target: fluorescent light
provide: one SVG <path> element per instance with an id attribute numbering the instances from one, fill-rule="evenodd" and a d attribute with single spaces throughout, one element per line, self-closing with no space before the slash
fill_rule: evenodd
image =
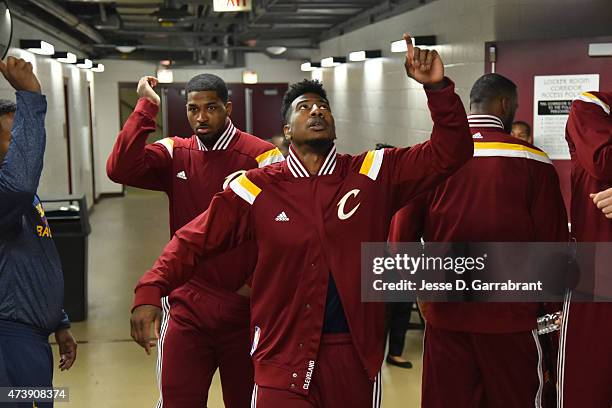
<path id="1" fill-rule="evenodd" d="M 437 45 L 437 40 L 435 35 L 429 35 L 427 36 L 417 36 L 413 37 L 413 43 L 417 46 L 421 47 L 422 46 L 433 46 Z"/>
<path id="2" fill-rule="evenodd" d="M 136 50 L 136 46 L 133 46 L 125 45 L 123 46 L 116 46 L 115 49 L 120 52 L 123 53 L 130 53 Z"/>
<path id="3" fill-rule="evenodd" d="M 612 56 L 612 43 L 589 43 L 588 55 L 591 57 L 597 57 Z"/>
<path id="4" fill-rule="evenodd" d="M 365 61 L 367 59 L 375 58 L 379 58 L 383 55 L 382 54 L 380 50 L 370 50 L 366 51 L 359 51 L 351 52 L 349 55 L 349 60 L 353 62 Z"/>
<path id="5" fill-rule="evenodd" d="M 321 60 L 321 66 L 324 67 L 334 67 L 346 62 L 346 58 L 344 57 L 328 57 Z"/>
<path id="6" fill-rule="evenodd" d="M 319 63 L 305 62 L 301 64 L 301 71 L 308 72 L 313 71 L 316 69 L 321 67 L 321 64 Z"/>
<path id="7" fill-rule="evenodd" d="M 40 40 L 20 40 L 20 47 L 29 51 L 36 54 L 43 55 L 53 55 L 55 51 L 54 46 L 44 41 Z"/>
<path id="8" fill-rule="evenodd" d="M 173 71 L 170 69 L 158 69 L 157 72 L 157 78 L 159 83 L 172 83 L 173 81 Z"/>
<path id="9" fill-rule="evenodd" d="M 407 46 L 406 42 L 403 38 L 402 40 L 395 41 L 391 43 L 391 52 L 395 53 L 406 52 L 407 52 Z M 414 46 L 414 38 L 412 38 L 412 42 Z"/>
<path id="10" fill-rule="evenodd" d="M 76 63 L 77 59 L 76 55 L 70 52 L 60 51 L 58 51 L 53 54 L 52 58 L 56 59 L 59 62 L 65 63 L 72 64 Z"/>
<path id="11" fill-rule="evenodd" d="M 77 59 L 76 64 L 77 67 L 85 69 L 89 69 L 93 67 L 93 63 L 90 59 L 84 58 L 86 59 Z"/>
<path id="12" fill-rule="evenodd" d="M 247 71 L 243 71 L 242 80 L 243 84 L 256 84 L 258 81 L 258 76 L 256 72 L 255 71 L 245 70 Z"/>
<path id="13" fill-rule="evenodd" d="M 424 47 L 437 45 L 437 40 L 435 35 L 431 35 L 429 36 L 418 36 L 412 37 L 412 42 L 414 46 Z M 407 48 L 406 43 L 404 39 L 396 41 L 391 43 L 391 52 L 395 53 L 406 52 Z"/>
<path id="14" fill-rule="evenodd" d="M 283 46 L 271 46 L 266 48 L 266 50 L 271 54 L 276 55 L 280 55 L 287 51 L 287 48 Z"/>
<path id="15" fill-rule="evenodd" d="M 99 73 L 102 72 L 104 72 L 105 68 L 103 64 L 99 63 L 95 63 L 97 64 L 94 64 L 91 70 L 91 71 Z"/>

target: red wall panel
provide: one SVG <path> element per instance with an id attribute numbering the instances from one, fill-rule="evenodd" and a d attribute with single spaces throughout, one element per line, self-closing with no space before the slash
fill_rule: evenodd
<path id="1" fill-rule="evenodd" d="M 600 90 L 612 90 L 612 57 L 592 58 L 588 56 L 588 44 L 596 42 L 612 42 L 612 37 L 600 37 L 596 38 L 578 38 L 554 40 L 511 41 L 489 42 L 485 44 L 485 73 L 491 73 L 491 63 L 488 50 L 490 45 L 495 44 L 497 49 L 497 59 L 495 72 L 510 78 L 517 84 L 519 96 L 519 106 L 516 116 L 516 120 L 523 120 L 533 125 L 534 76 L 545 75 L 590 74 L 599 74 Z M 570 191 L 570 177 L 571 169 L 569 160 L 555 160 L 554 164 L 560 178 L 562 191 L 567 208 L 569 209 Z"/>

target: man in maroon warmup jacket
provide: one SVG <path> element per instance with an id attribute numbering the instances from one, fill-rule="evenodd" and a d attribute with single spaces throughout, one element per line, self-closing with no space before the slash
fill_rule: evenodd
<path id="1" fill-rule="evenodd" d="M 256 261 L 256 245 L 251 241 L 217 257 L 209 257 L 198 265 L 199 273 L 191 280 L 171 293 L 164 293 L 169 298 L 151 297 L 133 311 L 132 330 L 152 318 L 156 320 L 156 333 L 159 340 L 157 369 L 160 392 L 158 407 L 199 407 L 206 404 L 209 388 L 214 372 L 219 368 L 225 406 L 232 408 L 247 408 L 250 403 L 249 393 L 253 385 L 253 370 L 249 355 L 249 304 L 247 280 L 252 272 Z M 140 98 L 134 111 L 125 123 L 107 163 L 108 176 L 114 181 L 132 186 L 165 192 L 169 198 L 171 235 L 207 208 L 214 194 L 223 190 L 232 178 L 245 171 L 283 160 L 281 153 L 271 144 L 235 128 L 230 118 L 232 105 L 228 98 L 228 90 L 222 79 L 212 74 L 201 74 L 191 79 L 186 86 L 187 102 L 187 118 L 194 132 L 190 138 L 171 137 L 146 145 L 146 139 L 156 128 L 155 120 L 160 101 L 154 89 L 158 81 L 152 77 L 144 77 L 139 82 L 137 90 Z M 148 352 L 153 343 L 148 337 L 138 341 Z M 165 313 L 162 321 L 161 315 L 162 305 Z"/>
<path id="2" fill-rule="evenodd" d="M 360 287 L 360 248 L 362 242 L 386 241 L 391 217 L 414 196 L 433 187 L 454 172 L 472 156 L 473 147 L 464 109 L 451 81 L 444 77 L 444 67 L 437 53 L 413 47 L 410 38 L 405 35 L 408 48 L 405 66 L 409 76 L 424 85 L 434 124 L 430 141 L 413 147 L 372 151 L 356 156 L 336 154 L 334 117 L 320 82 L 307 80 L 291 86 L 283 101 L 284 133 L 293 142 L 287 161 L 248 172 L 230 183 L 229 188 L 215 197 L 208 210 L 178 232 L 150 271 L 143 276 L 136 290 L 136 304 L 144 304 L 167 293 L 195 274 L 197 261 L 227 251 L 251 236 L 257 239 L 258 259 L 252 282 L 251 319 L 253 334 L 252 352 L 255 369 L 254 406 L 267 408 L 332 407 L 366 408 L 380 405 L 380 371 L 383 355 L 385 303 L 362 303 Z M 143 338 L 147 332 L 146 326 L 139 335 Z"/>
<path id="3" fill-rule="evenodd" d="M 612 219 L 599 209 L 597 205 L 605 209 L 604 192 L 593 194 L 612 187 L 612 118 L 610 110 L 612 105 L 612 92 L 586 92 L 573 102 L 566 128 L 566 137 L 570 150 L 572 166 L 571 182 L 572 186 L 571 213 L 572 237 L 579 242 L 612 242 Z M 564 305 L 564 316 L 559 351 L 559 397 L 558 408 L 610 408 L 612 404 L 612 302 L 588 303 L 573 301 L 571 294 Z M 606 256 L 593 257 L 594 271 L 585 271 L 594 274 L 599 286 L 607 290 L 607 299 L 611 297 L 612 278 L 611 251 L 606 249 Z"/>
<path id="4" fill-rule="evenodd" d="M 470 93 L 470 114 L 468 119 L 474 143 L 474 158 L 436 189 L 420 197 L 397 214 L 390 236 L 391 241 L 417 242 L 423 237 L 426 242 L 564 242 L 568 240 L 567 218 L 557 175 L 551 161 L 544 152 L 527 142 L 511 137 L 510 132 L 517 106 L 517 92 L 514 82 L 498 74 L 486 74 L 476 81 Z M 542 407 L 542 350 L 536 329 L 541 303 L 489 303 L 421 302 L 421 310 L 427 322 L 424 346 L 422 406 L 428 408 L 502 407 L 507 408 Z"/>

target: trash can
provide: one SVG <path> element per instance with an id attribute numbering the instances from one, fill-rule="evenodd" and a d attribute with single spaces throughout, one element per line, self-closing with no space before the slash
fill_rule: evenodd
<path id="1" fill-rule="evenodd" d="M 86 320 L 88 301 L 87 291 L 88 261 L 88 236 L 91 230 L 85 196 L 72 196 L 50 197 L 41 198 L 50 227 L 52 236 L 60 256 L 64 279 L 64 309 L 72 322 L 76 322 Z"/>

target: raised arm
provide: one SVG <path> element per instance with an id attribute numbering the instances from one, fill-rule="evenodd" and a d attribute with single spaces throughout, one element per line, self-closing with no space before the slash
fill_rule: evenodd
<path id="1" fill-rule="evenodd" d="M 391 175 L 390 180 L 394 187 L 396 209 L 404 206 L 415 196 L 432 188 L 455 172 L 473 156 L 473 143 L 464 107 L 459 97 L 454 91 L 454 83 L 444 76 L 444 65 L 436 50 L 422 50 L 413 46 L 410 37 L 405 33 L 404 37 L 407 43 L 407 50 L 405 65 L 407 75 L 424 85 L 433 122 L 433 128 L 430 140 L 410 148 L 390 149 L 385 150 L 383 163 L 386 162 Z"/>
<path id="2" fill-rule="evenodd" d="M 107 161 L 107 173 L 109 178 L 115 182 L 141 188 L 163 191 L 167 189 L 169 181 L 169 170 L 172 160 L 172 139 L 168 138 L 153 144 L 145 144 L 149 134 L 155 131 L 156 127 L 155 119 L 159 109 L 160 99 L 153 89 L 157 84 L 157 78 L 147 76 L 140 79 L 138 85 L 137 92 L 140 98 L 133 113 L 129 117 L 118 136 L 112 152 Z"/>
<path id="3" fill-rule="evenodd" d="M 0 158 L 4 157 L 0 164 L 0 233 L 10 231 L 20 220 L 23 213 L 32 206 L 33 200 L 37 190 L 43 166 L 43 162 L 46 140 L 46 136 L 44 124 L 46 111 L 46 99 L 41 93 L 40 85 L 32 70 L 32 65 L 22 59 L 8 57 L 6 64 L 0 60 L 0 72 L 16 91 L 17 106 L 7 151 L 0 154 Z"/>

